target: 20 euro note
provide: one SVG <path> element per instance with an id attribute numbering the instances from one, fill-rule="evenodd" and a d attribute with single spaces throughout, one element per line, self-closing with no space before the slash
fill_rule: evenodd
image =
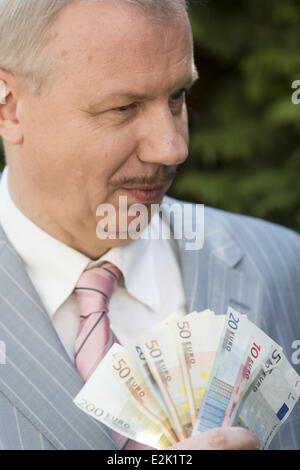
<path id="1" fill-rule="evenodd" d="M 228 308 L 223 330 L 215 361 L 213 367 L 208 383 L 205 396 L 202 402 L 201 406 L 193 432 L 194 435 L 212 428 L 221 426 L 224 419 L 225 415 L 242 362 L 243 358 L 255 325 L 244 316 L 229 306 Z"/>
<path id="2" fill-rule="evenodd" d="M 187 393 L 184 382 L 183 374 L 177 350 L 174 334 L 170 327 L 165 327 L 152 330 L 142 336 L 138 342 L 144 354 L 152 374 L 158 386 L 170 414 L 175 431 L 179 440 L 182 440 L 190 436 L 192 429 L 191 417 L 188 404 Z"/>
<path id="3" fill-rule="evenodd" d="M 162 431 L 172 444 L 175 444 L 178 440 L 173 431 L 170 423 L 166 414 L 157 401 L 156 401 L 148 387 L 146 382 L 136 362 L 133 354 L 131 350 L 127 349 L 116 343 L 113 346 L 107 354 L 107 361 L 111 372 L 118 382 L 120 387 L 125 387 L 127 392 L 135 405 L 140 411 L 143 414 L 156 424 L 161 427 Z"/>
<path id="4" fill-rule="evenodd" d="M 110 356 L 106 355 L 96 369 L 74 400 L 75 405 L 83 411 L 123 436 L 160 450 L 168 447 L 172 444 L 165 435 L 161 427 L 151 420 L 137 408 L 132 399 L 124 387 L 120 387 L 120 383 L 111 372 L 110 368 L 111 360 Z"/>
<path id="5" fill-rule="evenodd" d="M 194 312 L 177 321 L 172 324 L 184 377 L 185 387 L 189 392 L 187 394 L 191 416 L 192 424 L 195 425 L 198 412 L 204 395 L 215 358 L 223 328 L 225 319 L 225 315 L 216 315 L 210 310 L 206 310 L 202 312 Z"/>
<path id="6" fill-rule="evenodd" d="M 229 422 L 229 426 L 239 426 L 244 427 L 255 433 L 259 438 L 261 444 L 260 449 L 267 449 L 276 433 L 293 409 L 300 395 L 300 377 L 289 363 L 281 350 L 275 346 L 272 350 L 263 366 L 258 368 L 259 370 L 255 372 L 253 379 L 244 392 L 235 409 Z"/>

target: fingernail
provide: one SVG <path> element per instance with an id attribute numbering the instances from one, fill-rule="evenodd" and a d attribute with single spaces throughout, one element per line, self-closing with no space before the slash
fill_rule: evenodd
<path id="1" fill-rule="evenodd" d="M 260 448 L 260 441 L 257 435 L 251 432 L 252 433 L 250 433 L 254 443 L 254 446 L 256 450 Z"/>

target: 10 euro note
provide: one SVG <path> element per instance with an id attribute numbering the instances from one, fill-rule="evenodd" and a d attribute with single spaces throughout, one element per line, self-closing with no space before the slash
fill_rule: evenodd
<path id="1" fill-rule="evenodd" d="M 187 315 L 183 318 L 171 324 L 173 329 L 183 373 L 186 390 L 190 390 L 187 394 L 191 416 L 192 424 L 195 425 L 198 412 L 204 395 L 215 358 L 225 319 L 225 315 L 215 315 L 213 311 L 209 310 L 201 312 L 193 312 Z"/>
<path id="2" fill-rule="evenodd" d="M 254 371 L 262 364 L 263 364 L 270 353 L 275 347 L 279 350 L 283 349 L 256 325 L 252 324 L 252 334 L 248 345 L 245 351 L 244 357 L 239 371 L 229 403 L 225 415 L 222 426 L 228 425 L 231 416 L 242 394 L 249 382 L 251 382 Z"/>
<path id="3" fill-rule="evenodd" d="M 253 379 L 245 390 L 235 409 L 229 422 L 229 426 L 239 426 L 244 427 L 255 433 L 260 440 L 260 449 L 267 449 L 279 428 L 288 417 L 293 409 L 300 395 L 300 377 L 290 364 L 279 347 L 275 346 L 266 359 L 265 363 L 255 371 Z"/>
<path id="4" fill-rule="evenodd" d="M 75 405 L 89 415 L 123 436 L 159 450 L 167 448 L 173 444 L 166 436 L 161 426 L 152 420 L 144 413 L 140 409 L 132 399 L 132 395 L 126 387 L 122 387 L 111 371 L 112 355 L 115 349 L 111 348 L 74 400 Z"/>

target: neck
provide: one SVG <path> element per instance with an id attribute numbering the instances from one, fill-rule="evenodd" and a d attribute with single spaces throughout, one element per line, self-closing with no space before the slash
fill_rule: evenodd
<path id="1" fill-rule="evenodd" d="M 39 201 L 42 199 L 37 195 L 33 195 L 33 197 L 28 197 L 31 192 L 27 190 L 25 185 L 13 177 L 10 169 L 8 172 L 8 192 L 13 203 L 22 214 L 24 216 L 39 228 L 53 238 L 81 253 L 92 260 L 96 260 L 109 251 L 113 247 L 112 240 L 108 240 L 105 244 L 96 237 L 96 227 L 89 228 L 83 224 L 73 224 L 70 220 L 66 227 L 58 223 L 56 218 L 57 210 L 50 204 L 44 203 L 41 208 Z M 68 214 L 64 220 L 68 221 Z M 72 230 L 74 226 L 78 229 Z M 47 206 L 47 210 L 43 209 Z M 72 227 L 72 229 L 67 228 Z"/>

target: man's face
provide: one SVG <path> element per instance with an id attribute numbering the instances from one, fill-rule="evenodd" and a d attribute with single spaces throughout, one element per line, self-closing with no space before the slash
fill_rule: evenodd
<path id="1" fill-rule="evenodd" d="M 96 238 L 97 209 L 100 204 L 113 204 L 117 210 L 120 196 L 127 196 L 129 205 L 136 203 L 159 203 L 170 186 L 178 166 L 188 157 L 188 123 L 184 89 L 189 88 L 195 76 L 192 39 L 189 23 L 185 16 L 162 23 L 150 19 L 135 6 L 110 0 L 97 3 L 83 2 L 67 4 L 61 11 L 53 26 L 47 46 L 55 64 L 55 78 L 48 96 L 27 95 L 19 112 L 20 121 L 23 127 L 24 139 L 20 163 L 26 189 L 37 207 L 41 221 L 52 220 L 61 231 L 66 233 L 73 247 L 96 257 L 98 252 L 105 244 Z M 109 240 L 106 246 L 113 246 Z"/>

